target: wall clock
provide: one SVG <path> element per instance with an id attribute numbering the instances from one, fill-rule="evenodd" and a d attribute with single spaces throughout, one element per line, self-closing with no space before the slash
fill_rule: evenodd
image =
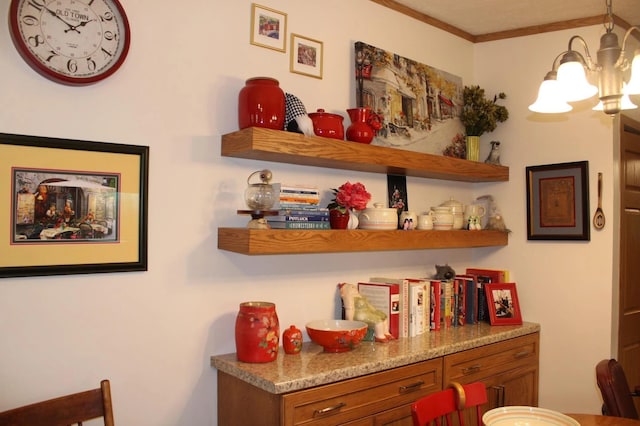
<path id="1" fill-rule="evenodd" d="M 71 85 L 85 85 L 95 83 L 112 75 L 123 63 L 128 53 L 130 41 L 130 28 L 124 9 L 117 0 L 11 0 L 9 21 L 12 39 L 18 51 L 25 61 L 40 74 L 59 83 Z"/>

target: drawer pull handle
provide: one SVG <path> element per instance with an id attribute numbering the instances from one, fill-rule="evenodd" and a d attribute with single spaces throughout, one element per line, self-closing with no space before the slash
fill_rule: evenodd
<path id="1" fill-rule="evenodd" d="M 524 358 L 530 355 L 530 351 L 526 350 L 525 351 L 521 351 L 515 354 L 514 353 L 514 358 L 519 359 Z"/>
<path id="2" fill-rule="evenodd" d="M 346 403 L 341 402 L 333 406 L 328 407 L 314 411 L 314 417 L 327 415 L 334 411 L 341 409 L 341 408 L 346 406 Z"/>
<path id="3" fill-rule="evenodd" d="M 405 393 L 414 391 L 419 389 L 425 382 L 421 380 L 420 381 L 413 383 L 409 385 L 401 386 L 399 388 L 399 392 L 401 393 Z"/>
<path id="4" fill-rule="evenodd" d="M 465 375 L 474 373 L 480 370 L 481 368 L 481 364 L 476 364 L 469 367 L 463 368 L 462 369 L 462 373 L 465 374 Z"/>

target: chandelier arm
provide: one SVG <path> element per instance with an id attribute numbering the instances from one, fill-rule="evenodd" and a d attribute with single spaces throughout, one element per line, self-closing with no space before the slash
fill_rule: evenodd
<path id="1" fill-rule="evenodd" d="M 626 32 L 623 39 L 620 55 L 617 62 L 615 66 L 625 70 L 628 68 L 629 64 L 625 54 L 626 50 L 626 45 L 629 35 L 635 30 L 640 33 L 640 27 L 632 26 Z"/>
<path id="2" fill-rule="evenodd" d="M 590 55 L 586 41 L 580 36 L 575 35 L 570 38 L 568 45 L 568 51 L 573 51 L 572 44 L 574 40 L 579 40 L 583 47 L 585 52 L 584 56 L 579 53 L 580 52 L 574 51 L 574 52 L 582 58 L 587 68 L 591 71 L 595 70 L 593 62 Z"/>

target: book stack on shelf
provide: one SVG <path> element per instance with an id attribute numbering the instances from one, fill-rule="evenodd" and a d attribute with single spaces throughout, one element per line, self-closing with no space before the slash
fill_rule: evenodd
<path id="1" fill-rule="evenodd" d="M 320 192 L 317 187 L 301 185 L 285 184 L 277 183 L 272 185 L 278 196 L 278 197 L 273 209 L 278 210 L 278 215 L 267 217 L 268 223 L 272 229 L 330 229 L 329 216 L 329 209 L 319 207 L 320 199 Z"/>
<path id="2" fill-rule="evenodd" d="M 426 278 L 405 278 L 371 277 L 369 281 L 357 283 L 358 291 L 373 306 L 386 314 L 389 321 L 389 331 L 396 338 L 417 336 L 431 331 L 476 324 L 480 322 L 490 322 L 488 305 L 485 287 L 485 283 L 506 283 L 509 279 L 509 272 L 504 270 L 477 268 L 467 268 L 464 274 L 455 275 L 451 280 L 441 280 Z"/>

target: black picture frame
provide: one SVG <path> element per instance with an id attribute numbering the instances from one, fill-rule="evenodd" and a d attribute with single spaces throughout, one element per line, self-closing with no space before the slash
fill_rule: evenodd
<path id="1" fill-rule="evenodd" d="M 590 240 L 589 200 L 588 161 L 573 162 L 552 164 L 526 167 L 527 205 L 527 240 Z"/>
<path id="2" fill-rule="evenodd" d="M 0 209 L 0 252 L 0 278 L 119 272 L 146 271 L 148 267 L 148 191 L 149 147 L 143 146 L 47 137 L 0 133 L 0 201 L 11 208 Z M 64 206 L 64 213 L 47 212 L 46 217 L 41 206 Z M 93 223 L 87 234 L 81 234 L 79 229 Z"/>

